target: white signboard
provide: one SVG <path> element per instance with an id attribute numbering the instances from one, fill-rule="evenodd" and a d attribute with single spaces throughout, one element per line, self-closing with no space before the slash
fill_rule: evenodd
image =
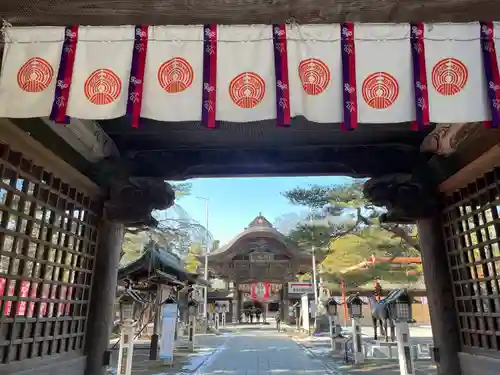
<path id="1" fill-rule="evenodd" d="M 288 285 L 288 293 L 291 294 L 305 294 L 314 293 L 314 291 L 313 284 L 308 282 L 289 282 Z"/>
<path id="2" fill-rule="evenodd" d="M 163 304 L 162 321 L 162 329 L 160 343 L 160 359 L 173 360 L 174 346 L 175 334 L 177 319 L 177 304 L 173 303 Z"/>

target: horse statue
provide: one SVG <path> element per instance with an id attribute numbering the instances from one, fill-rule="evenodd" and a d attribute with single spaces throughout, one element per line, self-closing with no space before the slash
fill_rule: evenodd
<path id="1" fill-rule="evenodd" d="M 380 325 L 380 335 L 384 337 L 386 342 L 390 341 L 387 332 L 388 324 L 390 321 L 391 335 L 391 340 L 395 342 L 394 331 L 394 326 L 392 321 L 389 316 L 388 307 L 386 303 L 386 299 L 382 299 L 379 301 L 377 301 L 376 296 L 370 296 L 369 299 L 371 313 L 374 330 L 374 340 L 378 340 L 377 330 L 378 322 Z"/>
<path id="2" fill-rule="evenodd" d="M 399 298 L 401 294 L 406 293 L 406 289 L 396 289 L 391 291 L 387 297 L 382 299 L 380 298 L 380 294 L 374 293 L 374 295 L 369 298 L 371 312 L 374 329 L 374 340 L 378 340 L 377 331 L 377 322 L 381 323 L 380 324 L 380 328 L 381 336 L 385 336 L 385 341 L 388 342 L 389 338 L 387 331 L 388 325 L 390 325 L 391 332 L 390 337 L 392 342 L 396 341 L 395 340 L 395 328 L 394 321 L 390 318 L 389 311 L 389 303 Z"/>

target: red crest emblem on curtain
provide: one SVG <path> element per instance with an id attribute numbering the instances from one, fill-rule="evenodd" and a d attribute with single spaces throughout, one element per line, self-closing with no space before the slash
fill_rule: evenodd
<path id="1" fill-rule="evenodd" d="M 233 78 L 229 86 L 229 94 L 234 103 L 238 106 L 245 109 L 250 109 L 255 107 L 263 100 L 265 93 L 265 81 L 257 74 L 253 72 L 244 72 Z"/>
<path id="2" fill-rule="evenodd" d="M 19 87 L 24 91 L 34 93 L 43 91 L 49 86 L 53 79 L 54 75 L 54 71 L 51 65 L 45 60 L 39 57 L 35 57 L 29 59 L 18 71 L 17 79 Z"/>
<path id="3" fill-rule="evenodd" d="M 252 283 L 251 294 L 251 299 L 253 300 L 264 301 L 270 298 L 270 283 L 268 282 L 254 282 Z"/>
<path id="4" fill-rule="evenodd" d="M 84 92 L 88 100 L 95 105 L 105 105 L 113 103 L 120 96 L 122 88 L 122 83 L 119 77 L 112 71 L 108 69 L 97 69 L 86 80 L 84 87 Z"/>
<path id="5" fill-rule="evenodd" d="M 158 71 L 158 80 L 161 87 L 168 93 L 176 94 L 184 91 L 191 86 L 194 78 L 194 73 L 192 67 L 188 61 L 180 57 L 174 57 L 161 65 Z"/>
<path id="6" fill-rule="evenodd" d="M 399 94 L 399 86 L 397 80 L 391 75 L 385 72 L 375 72 L 377 73 L 370 74 L 364 81 L 362 85 L 362 94 L 365 101 L 369 106 L 375 109 L 385 109 L 391 106 L 396 100 Z"/>
<path id="7" fill-rule="evenodd" d="M 468 71 L 466 65 L 460 60 L 453 58 L 445 58 L 436 63 L 432 71 L 432 82 L 437 92 L 445 96 L 452 96 L 458 94 L 466 85 L 468 78 Z"/>
<path id="8" fill-rule="evenodd" d="M 318 95 L 324 92 L 330 82 L 330 71 L 328 67 L 322 60 L 314 58 L 309 58 L 311 59 L 302 60 L 299 65 L 298 70 L 299 77 L 301 81 L 303 89 L 308 95 Z"/>

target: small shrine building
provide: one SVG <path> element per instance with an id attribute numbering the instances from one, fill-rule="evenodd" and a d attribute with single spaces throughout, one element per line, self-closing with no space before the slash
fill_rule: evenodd
<path id="1" fill-rule="evenodd" d="M 208 255 L 208 266 L 214 276 L 227 281 L 232 287 L 232 295 L 229 312 L 233 321 L 237 321 L 246 307 L 252 305 L 262 310 L 264 315 L 273 314 L 280 310 L 283 320 L 288 316 L 290 308 L 300 297 L 302 291 L 290 287 L 289 283 L 295 282 L 297 275 L 312 271 L 312 258 L 310 253 L 301 250 L 287 239 L 285 235 L 280 232 L 263 216 L 259 214 L 249 225 L 246 229 L 234 238 L 226 245 Z M 200 261 L 204 263 L 204 256 L 200 256 Z M 209 292 L 209 301 L 212 299 Z"/>

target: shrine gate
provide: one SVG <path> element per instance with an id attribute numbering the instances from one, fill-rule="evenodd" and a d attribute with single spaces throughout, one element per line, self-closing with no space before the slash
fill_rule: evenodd
<path id="1" fill-rule="evenodd" d="M 301 251 L 293 244 L 289 243 L 284 235 L 274 228 L 265 217 L 258 215 L 245 230 L 234 238 L 227 245 L 208 254 L 208 265 L 210 270 L 216 277 L 224 279 L 234 286 L 231 312 L 234 323 L 240 319 L 245 302 L 256 301 L 263 309 L 263 313 L 269 318 L 268 312 L 273 312 L 272 317 L 279 310 L 283 319 L 287 318 L 289 313 L 291 296 L 288 295 L 288 282 L 296 281 L 297 274 L 310 272 L 312 268 L 312 258 L 310 253 Z M 200 256 L 199 260 L 204 263 L 204 256 Z"/>
<path id="2" fill-rule="evenodd" d="M 500 15 L 500 6 L 494 1 L 334 1 L 201 1 L 183 2 L 1 0 L 0 13 L 6 21 L 2 30 L 3 54 L 0 81 L 0 374 L 104 375 L 124 228 L 154 226 L 151 210 L 171 207 L 175 195 L 165 180 L 229 176 L 340 175 L 368 179 L 364 193 L 376 205 L 389 210 L 383 219 L 390 223 L 417 223 L 440 375 L 497 375 L 500 364 L 499 212 L 500 131 L 498 22 L 478 22 Z M 241 285 L 256 282 L 280 284 L 309 268 L 310 258 L 294 249 L 264 218 L 260 218 L 227 247 L 211 254 L 209 262 L 219 273 Z"/>

